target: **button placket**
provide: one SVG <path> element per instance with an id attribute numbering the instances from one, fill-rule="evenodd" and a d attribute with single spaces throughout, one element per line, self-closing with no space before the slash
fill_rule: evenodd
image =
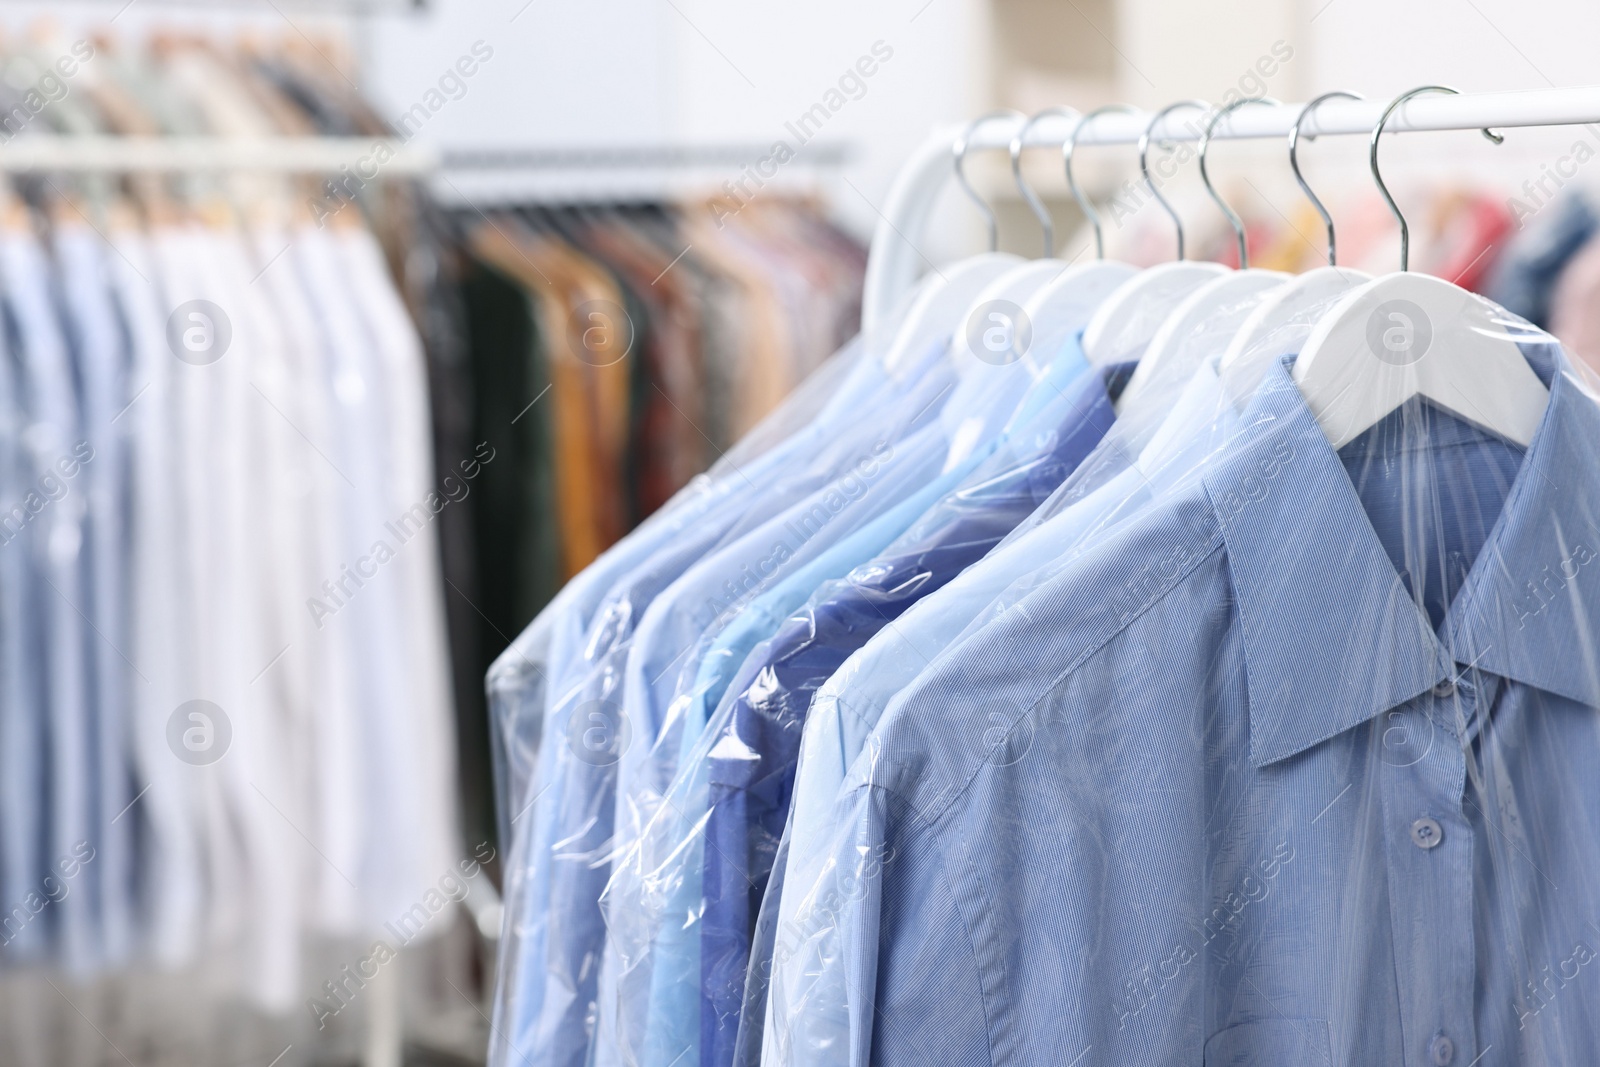
<path id="1" fill-rule="evenodd" d="M 1463 715 L 1470 718 L 1472 694 L 1468 688 L 1449 680 L 1397 711 L 1414 721 L 1410 732 L 1431 739 L 1431 745 L 1403 760 L 1385 759 L 1377 769 L 1386 830 L 1384 837 L 1389 883 L 1389 903 L 1407 1063 L 1436 1067 L 1473 1059 L 1475 1038 L 1473 1006 L 1475 962 L 1473 913 L 1472 840 L 1463 809 L 1467 754 L 1453 731 Z"/>

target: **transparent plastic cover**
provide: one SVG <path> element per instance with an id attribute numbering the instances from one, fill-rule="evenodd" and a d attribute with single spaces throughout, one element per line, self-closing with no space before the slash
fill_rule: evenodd
<path id="1" fill-rule="evenodd" d="M 717 1065 L 969 1062 L 1162 1063 L 1580 1063 L 1600 1037 L 1591 980 L 1600 932 L 1585 886 L 1600 866 L 1600 800 L 1588 771 L 1600 757 L 1600 674 L 1589 610 L 1600 603 L 1600 414 L 1593 385 L 1548 336 L 1478 298 L 1437 322 L 1379 302 L 1370 349 L 1299 356 L 1329 317 L 1351 312 L 1335 298 L 1296 310 L 1239 356 L 1261 383 L 1241 396 L 1219 358 L 1268 289 L 1219 306 L 1163 352 L 1161 370 L 1125 396 L 1132 363 L 1089 368 L 1074 338 L 1022 380 L 953 375 L 939 350 L 899 381 L 855 371 L 761 452 L 636 533 L 561 594 L 541 652 L 545 690 L 504 705 L 506 737 L 522 738 L 495 1062 Z M 1514 360 L 1538 379 L 1543 413 L 1529 442 L 1490 431 L 1465 378 L 1446 402 L 1411 394 L 1440 361 Z M 1362 431 L 1336 449 L 1319 417 L 1332 401 L 1301 380 L 1311 362 L 1342 358 L 1401 368 Z M 1393 313 L 1411 328 L 1397 350 Z"/>

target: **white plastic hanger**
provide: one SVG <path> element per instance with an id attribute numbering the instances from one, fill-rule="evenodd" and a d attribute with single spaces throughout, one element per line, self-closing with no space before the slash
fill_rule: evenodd
<path id="1" fill-rule="evenodd" d="M 1173 220 L 1177 230 L 1177 261 L 1149 268 L 1122 285 L 1108 297 L 1088 323 L 1083 336 L 1084 354 L 1097 367 L 1142 351 L 1168 313 L 1192 291 L 1227 271 L 1221 264 L 1184 261 L 1184 237 L 1180 217 L 1160 193 L 1150 176 L 1147 160 L 1151 131 L 1169 112 L 1186 107 L 1210 110 L 1203 101 L 1180 101 L 1157 111 L 1139 141 L 1140 171 L 1149 189 Z"/>
<path id="2" fill-rule="evenodd" d="M 1529 445 L 1548 403 L 1549 394 L 1486 300 L 1441 279 L 1408 272 L 1409 236 L 1406 222 L 1378 172 L 1378 144 L 1388 119 L 1402 103 L 1424 92 L 1456 92 L 1444 86 L 1425 86 L 1400 95 L 1387 107 L 1370 138 L 1370 163 L 1377 186 L 1401 225 L 1401 270 L 1350 290 L 1317 325 L 1295 364 L 1294 379 L 1335 449 L 1344 446 L 1414 396 L 1422 396 L 1459 417 L 1522 447 Z M 1498 144 L 1503 138 L 1485 129 L 1486 137 Z"/>
<path id="3" fill-rule="evenodd" d="M 971 135 L 981 123 L 997 118 L 1012 117 L 1025 122 L 1025 116 L 1013 110 L 1002 110 L 980 117 L 965 130 L 952 146 L 953 164 L 959 185 L 978 205 L 986 216 L 990 235 L 990 252 L 967 258 L 936 272 L 939 278 L 921 288 L 884 357 L 884 365 L 892 374 L 915 361 L 933 344 L 960 329 L 973 302 L 990 283 L 1007 271 L 1023 263 L 1019 256 L 998 252 L 998 225 L 993 212 L 972 187 L 965 176 L 964 165 Z"/>
<path id="4" fill-rule="evenodd" d="M 1218 369 L 1224 390 L 1236 407 L 1243 408 L 1274 361 L 1300 349 L 1322 308 L 1353 287 L 1372 279 L 1370 274 L 1337 266 L 1336 236 L 1331 215 L 1304 179 L 1298 163 L 1297 150 L 1302 124 L 1319 104 L 1331 98 L 1362 99 L 1358 94 L 1335 90 L 1316 97 L 1304 106 L 1288 134 L 1289 161 L 1296 181 L 1323 221 L 1327 232 L 1328 266 L 1313 269 L 1296 277 L 1265 296 L 1245 320 L 1219 359 Z"/>
<path id="5" fill-rule="evenodd" d="M 1038 337 L 1064 336 L 1084 328 L 1095 310 L 1120 286 L 1138 273 L 1138 269 L 1129 264 L 1105 259 L 1102 222 L 1094 206 L 1078 185 L 1072 164 L 1078 136 L 1098 115 L 1114 112 L 1131 112 L 1136 110 L 1128 105 L 1114 104 L 1098 108 L 1081 117 L 1062 146 L 1063 166 L 1069 188 L 1093 231 L 1096 251 L 1096 261 L 1068 267 L 1034 294 L 1024 307 Z"/>
<path id="6" fill-rule="evenodd" d="M 1244 97 L 1215 112 L 1208 121 L 1199 142 L 1199 166 L 1204 188 L 1226 217 L 1236 236 L 1240 270 L 1212 279 L 1190 293 L 1168 314 L 1151 339 L 1118 402 L 1119 413 L 1151 390 L 1153 382 L 1187 380 L 1198 368 L 1205 355 L 1190 341 L 1202 326 L 1214 331 L 1225 331 L 1242 322 L 1260 298 L 1289 280 L 1289 274 L 1249 268 L 1246 230 L 1243 221 L 1216 190 L 1208 173 L 1208 152 L 1217 124 L 1237 108 L 1252 104 L 1277 104 L 1272 99 Z"/>
<path id="7" fill-rule="evenodd" d="M 964 375 L 980 373 L 997 364 L 1019 362 L 1032 353 L 1027 340 L 1039 333 L 1023 305 L 1042 287 L 1066 271 L 1067 264 L 1054 256 L 1054 228 L 1048 210 L 1021 173 L 1021 156 L 1027 131 L 1044 117 L 1059 114 L 1076 117 L 1078 113 L 1070 108 L 1057 107 L 1042 111 L 1023 122 L 1009 144 L 1010 163 L 1016 186 L 1041 226 L 1044 253 L 1041 259 L 1020 262 L 991 280 L 974 298 L 961 321 L 955 351 L 959 353 L 958 371 Z M 992 242 L 996 235 L 993 210 L 985 203 L 981 204 L 990 221 Z M 974 190 L 967 190 L 981 203 Z"/>
<path id="8" fill-rule="evenodd" d="M 1106 260 L 1106 246 L 1098 212 L 1079 187 L 1072 170 L 1072 153 L 1077 146 L 1078 132 L 1100 115 L 1117 110 L 1130 113 L 1133 108 L 1124 104 L 1109 104 L 1080 117 L 1061 148 L 1061 165 L 1067 176 L 1067 184 L 1094 230 L 1094 262 L 1064 265 L 1022 305 L 1022 312 L 1032 324 L 1035 338 L 1063 338 L 1082 330 L 1096 309 L 1121 285 L 1140 271 L 1130 263 Z M 1018 184 L 1045 229 L 1045 248 L 1054 247 L 1054 228 L 1048 212 L 1018 172 Z M 1060 350 L 1046 350 L 1036 344 L 1027 353 L 1026 361 L 1034 375 L 1043 374 Z"/>

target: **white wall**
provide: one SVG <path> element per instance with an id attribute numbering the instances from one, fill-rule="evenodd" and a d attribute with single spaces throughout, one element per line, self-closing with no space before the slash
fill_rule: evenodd
<path id="1" fill-rule="evenodd" d="M 843 217 L 862 233 L 869 233 L 897 165 L 932 127 L 970 114 L 985 84 L 986 9 L 981 0 L 908 0 L 868 5 L 855 0 L 827 0 L 782 7 L 721 0 L 592 0 L 581 5 L 538 0 L 435 0 L 428 15 L 377 20 L 370 42 L 372 92 L 390 108 L 403 110 L 458 53 L 480 39 L 495 49 L 495 57 L 475 79 L 469 94 L 444 112 L 424 136 L 439 145 L 623 145 L 639 143 L 771 144 L 778 139 L 799 146 L 787 126 L 838 87 L 841 76 L 874 50 L 892 52 L 864 82 L 865 90 L 846 84 L 847 100 L 815 135 L 817 141 L 847 142 L 855 149 L 850 164 L 828 188 Z M 725 166 L 696 174 L 714 184 L 740 177 L 741 167 Z M 802 165 L 786 168 L 785 179 L 811 173 Z"/>

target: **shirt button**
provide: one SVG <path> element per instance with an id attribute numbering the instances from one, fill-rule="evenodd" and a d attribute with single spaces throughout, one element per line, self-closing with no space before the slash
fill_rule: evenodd
<path id="1" fill-rule="evenodd" d="M 1427 850 L 1435 847 L 1442 842 L 1442 829 L 1439 823 L 1430 817 L 1423 817 L 1416 820 L 1411 827 L 1411 838 L 1418 847 Z"/>
<path id="2" fill-rule="evenodd" d="M 1452 1062 L 1454 1054 L 1454 1045 L 1452 1040 L 1446 1036 L 1441 1034 L 1435 1037 L 1430 1045 L 1430 1052 L 1431 1062 L 1438 1067 L 1446 1067 Z"/>
<path id="3" fill-rule="evenodd" d="M 1448 698 L 1454 695 L 1457 690 L 1457 686 L 1456 681 L 1452 678 L 1448 678 L 1438 683 L 1433 687 L 1432 691 L 1435 696 L 1442 699 Z"/>

